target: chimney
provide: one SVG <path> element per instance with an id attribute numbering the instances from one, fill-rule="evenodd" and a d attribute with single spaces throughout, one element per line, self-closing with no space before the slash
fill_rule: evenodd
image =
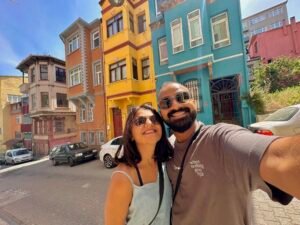
<path id="1" fill-rule="evenodd" d="M 295 24 L 296 22 L 295 16 L 294 16 L 290 18 L 290 24 Z"/>

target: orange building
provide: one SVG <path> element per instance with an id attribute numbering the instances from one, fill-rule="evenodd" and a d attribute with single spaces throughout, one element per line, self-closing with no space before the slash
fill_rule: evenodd
<path id="1" fill-rule="evenodd" d="M 68 91 L 68 99 L 76 105 L 76 124 L 78 132 L 78 140 L 86 143 L 90 145 L 98 146 L 102 144 L 106 141 L 106 123 L 104 81 L 103 79 L 102 66 L 101 30 L 100 29 L 101 20 L 97 19 L 89 23 L 80 18 L 79 18 L 74 22 L 65 30 L 60 34 L 60 38 L 64 43 L 65 49 Z"/>

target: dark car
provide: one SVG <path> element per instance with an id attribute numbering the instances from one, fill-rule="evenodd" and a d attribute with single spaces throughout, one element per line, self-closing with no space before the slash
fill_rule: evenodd
<path id="1" fill-rule="evenodd" d="M 51 154 L 50 160 L 51 159 L 54 166 L 58 165 L 60 163 L 67 163 L 71 166 L 73 166 L 78 163 L 84 161 L 91 159 L 95 159 L 98 153 L 97 149 L 93 148 L 92 148 L 81 142 L 77 142 L 79 143 L 72 143 L 64 144 L 59 146 L 55 146 L 58 148 Z"/>

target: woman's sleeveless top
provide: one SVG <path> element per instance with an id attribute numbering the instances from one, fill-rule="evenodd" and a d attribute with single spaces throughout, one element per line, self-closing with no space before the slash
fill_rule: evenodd
<path id="1" fill-rule="evenodd" d="M 157 211 L 159 203 L 159 175 L 157 175 L 156 182 L 152 183 L 145 184 L 142 186 L 136 186 L 133 182 L 132 178 L 124 171 L 114 171 L 113 174 L 117 173 L 121 173 L 125 175 L 130 181 L 132 185 L 133 189 L 133 195 L 130 206 L 128 212 L 126 224 L 129 225 L 147 225 L 151 222 Z M 166 172 L 166 167 L 163 163 L 164 185 L 164 193 L 163 198 L 160 209 L 152 225 L 170 225 L 170 212 L 172 201 L 172 191 L 170 182 Z"/>

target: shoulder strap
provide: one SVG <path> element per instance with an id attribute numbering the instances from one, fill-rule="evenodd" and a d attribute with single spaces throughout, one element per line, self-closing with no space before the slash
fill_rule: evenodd
<path id="1" fill-rule="evenodd" d="M 143 181 L 139 170 L 137 166 L 138 165 L 134 165 L 135 168 L 137 173 L 140 185 L 141 186 L 143 186 Z"/>
<path id="2" fill-rule="evenodd" d="M 133 180 L 132 179 L 126 172 L 119 170 L 115 171 L 114 171 L 111 176 L 115 175 L 116 173 L 120 173 L 124 175 L 128 178 L 132 185 L 134 184 Z"/>
<path id="3" fill-rule="evenodd" d="M 176 184 L 173 197 L 173 203 L 175 200 L 176 196 L 178 192 L 182 177 L 183 170 L 185 162 L 186 157 L 189 149 L 191 145 L 198 135 L 201 129 L 201 127 L 199 127 L 197 131 L 194 134 L 187 147 L 182 160 L 181 163 L 179 173 L 177 177 Z"/>
<path id="4" fill-rule="evenodd" d="M 150 225 L 153 223 L 160 209 L 163 197 L 164 191 L 164 176 L 162 167 L 162 163 L 158 161 L 157 162 L 159 173 L 159 197 L 160 195 L 159 203 L 157 211 L 155 215 L 149 224 Z"/>

